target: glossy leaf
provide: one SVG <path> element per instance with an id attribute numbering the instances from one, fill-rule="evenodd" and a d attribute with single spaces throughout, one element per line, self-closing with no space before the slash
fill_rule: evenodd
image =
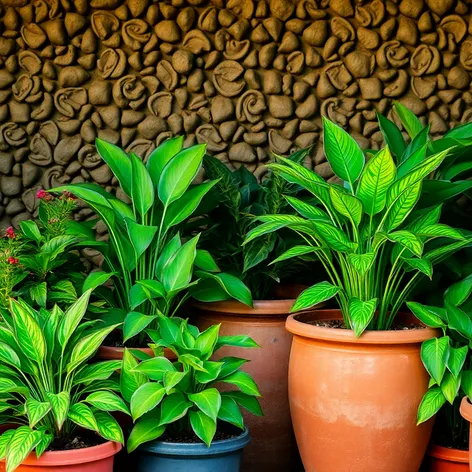
<path id="1" fill-rule="evenodd" d="M 397 114 L 401 121 L 403 126 L 407 132 L 411 139 L 414 139 L 419 132 L 423 129 L 423 126 L 415 114 L 409 109 L 400 102 L 395 102 L 394 106 Z"/>
<path id="2" fill-rule="evenodd" d="M 39 442 L 42 437 L 42 433 L 38 431 L 35 431 L 25 426 L 20 426 L 14 433 L 7 446 L 6 453 L 6 472 L 13 472 L 26 458 Z"/>
<path id="3" fill-rule="evenodd" d="M 221 405 L 220 409 L 218 413 L 218 419 L 225 422 L 232 424 L 244 430 L 244 421 L 240 410 L 236 402 L 233 398 L 226 396 L 222 396 L 221 401 Z"/>
<path id="4" fill-rule="evenodd" d="M 89 406 L 83 403 L 76 403 L 70 407 L 68 414 L 68 418 L 80 427 L 92 430 L 98 432 L 98 425 L 92 410 Z"/>
<path id="5" fill-rule="evenodd" d="M 349 301 L 349 319 L 353 330 L 356 337 L 359 337 L 365 330 L 373 319 L 378 302 L 377 298 L 366 301 L 363 301 L 357 298 L 351 298 Z"/>
<path id="6" fill-rule="evenodd" d="M 32 428 L 50 411 L 52 407 L 50 402 L 42 402 L 37 400 L 33 398 L 29 398 L 25 403 L 26 411 L 28 416 L 30 429 Z"/>
<path id="7" fill-rule="evenodd" d="M 190 424 L 193 430 L 198 437 L 209 447 L 216 432 L 216 421 L 210 418 L 206 415 L 200 411 L 190 411 L 189 414 Z"/>
<path id="8" fill-rule="evenodd" d="M 229 296 L 248 306 L 252 306 L 252 296 L 250 291 L 246 285 L 237 277 L 226 273 L 217 273 L 213 274 L 200 271 L 195 271 L 196 276 L 203 279 L 211 279 L 217 283 Z"/>
<path id="9" fill-rule="evenodd" d="M 139 387 L 147 382 L 147 377 L 141 373 L 136 371 L 138 363 L 128 349 L 125 349 L 123 355 L 122 368 L 120 378 L 121 392 L 123 397 L 126 401 L 130 402 L 134 393 Z"/>
<path id="10" fill-rule="evenodd" d="M 352 223 L 354 227 L 358 227 L 361 221 L 363 213 L 363 209 L 362 202 L 358 198 L 339 189 L 337 187 L 331 186 L 329 190 L 331 201 L 334 208 L 337 212 L 343 216 L 348 218 Z"/>
<path id="11" fill-rule="evenodd" d="M 382 115 L 378 114 L 377 116 L 378 118 L 380 129 L 384 137 L 385 141 L 387 145 L 391 151 L 396 156 L 397 160 L 400 160 L 406 148 L 406 144 L 401 133 L 397 126 L 390 120 Z"/>
<path id="12" fill-rule="evenodd" d="M 130 414 L 129 410 L 124 401 L 117 395 L 112 392 L 107 391 L 97 391 L 92 393 L 86 397 L 84 401 L 85 401 L 94 407 L 100 410 L 109 412 L 118 411 L 122 412 L 126 414 Z"/>
<path id="13" fill-rule="evenodd" d="M 446 299 L 445 302 L 447 317 L 448 324 L 449 328 L 455 330 L 467 338 L 467 339 L 472 340 L 472 321 L 468 314 L 459 308 L 453 305 Z"/>
<path id="14" fill-rule="evenodd" d="M 56 394 L 54 393 L 46 392 L 46 396 L 51 405 L 52 410 L 54 417 L 56 425 L 59 431 L 61 430 L 65 420 L 66 420 L 68 414 L 70 402 L 70 393 L 67 391 L 63 391 Z"/>
<path id="15" fill-rule="evenodd" d="M 428 306 L 415 302 L 407 302 L 407 306 L 418 319 L 426 325 L 432 328 L 444 328 L 446 325 L 443 318 L 438 313 L 437 309 L 433 307 Z"/>
<path id="16" fill-rule="evenodd" d="M 178 392 L 165 397 L 161 404 L 161 411 L 160 426 L 165 425 L 176 421 L 184 416 L 192 405 L 192 403 L 188 401 L 182 393 Z"/>
<path id="17" fill-rule="evenodd" d="M 140 159 L 131 152 L 130 158 L 132 166 L 131 190 L 132 194 L 131 196 L 134 207 L 141 216 L 146 215 L 153 205 L 154 201 L 154 186 L 150 175 L 147 169 Z"/>
<path id="18" fill-rule="evenodd" d="M 146 417 L 140 419 L 134 426 L 131 432 L 127 442 L 127 447 L 128 453 L 132 452 L 136 449 L 142 444 L 146 442 L 152 441 L 159 438 L 164 432 L 166 428 L 165 426 L 160 426 L 158 422 L 155 418 L 151 417 Z"/>
<path id="19" fill-rule="evenodd" d="M 450 347 L 449 350 L 449 355 L 446 366 L 451 373 L 454 377 L 458 378 L 464 365 L 467 356 L 468 350 L 468 346 L 463 346 L 458 348 Z"/>
<path id="20" fill-rule="evenodd" d="M 132 220 L 126 217 L 125 221 L 128 232 L 129 238 L 134 249 L 135 253 L 135 259 L 138 260 L 143 254 L 146 250 L 151 244 L 157 232 L 158 228 L 154 226 L 146 225 L 139 224 Z"/>
<path id="21" fill-rule="evenodd" d="M 184 140 L 184 136 L 179 136 L 168 139 L 161 144 L 148 156 L 147 167 L 155 188 L 157 188 L 162 171 L 171 159 L 182 150 Z"/>
<path id="22" fill-rule="evenodd" d="M 249 395 L 257 396 L 261 396 L 258 388 L 256 384 L 250 375 L 245 372 L 241 371 L 237 371 L 232 374 L 226 377 L 223 381 L 230 384 L 235 385 L 240 389 L 242 393 Z"/>
<path id="23" fill-rule="evenodd" d="M 375 253 L 371 252 L 363 254 L 349 254 L 348 257 L 349 261 L 352 265 L 359 275 L 364 276 L 370 269 L 375 259 Z"/>
<path id="24" fill-rule="evenodd" d="M 219 391 L 215 388 L 208 388 L 198 393 L 190 394 L 187 398 L 192 402 L 206 415 L 215 421 L 216 421 L 221 404 L 221 396 Z"/>
<path id="25" fill-rule="evenodd" d="M 232 391 L 228 392 L 222 392 L 222 397 L 228 396 L 228 397 L 232 398 L 240 405 L 248 411 L 257 416 L 263 416 L 263 412 L 260 405 L 259 400 L 255 397 L 244 393 L 239 391 Z"/>
<path id="26" fill-rule="evenodd" d="M 290 311 L 294 312 L 310 308 L 318 304 L 330 299 L 340 292 L 340 288 L 335 286 L 328 282 L 321 282 L 303 291 L 296 300 Z"/>
<path id="27" fill-rule="evenodd" d="M 82 289 L 83 293 L 89 290 L 93 291 L 96 288 L 106 283 L 109 279 L 115 275 L 114 273 L 109 273 L 104 271 L 98 270 L 99 271 L 94 271 L 89 274 L 85 280 Z"/>
<path id="28" fill-rule="evenodd" d="M 421 359 L 427 371 L 437 384 L 441 384 L 446 369 L 446 365 L 449 355 L 449 337 L 445 336 L 439 338 L 433 338 L 423 342 L 421 349 Z"/>
<path id="29" fill-rule="evenodd" d="M 144 330 L 151 323 L 157 318 L 157 315 L 146 315 L 142 313 L 136 312 L 129 312 L 126 316 L 123 326 L 123 342 L 125 342 L 138 334 Z"/>
<path id="30" fill-rule="evenodd" d="M 441 391 L 440 387 L 434 387 L 430 388 L 424 396 L 418 409 L 417 422 L 418 425 L 428 420 L 434 416 L 440 409 L 446 401 L 446 399 Z"/>
<path id="31" fill-rule="evenodd" d="M 130 407 L 133 421 L 135 421 L 142 416 L 157 406 L 165 396 L 165 389 L 161 384 L 148 382 L 144 384 L 137 389 L 131 398 Z"/>
<path id="32" fill-rule="evenodd" d="M 98 411 L 94 414 L 95 416 L 98 427 L 99 434 L 107 440 L 114 441 L 119 443 L 124 444 L 124 439 L 123 432 L 119 424 L 115 418 L 109 413 L 105 411 Z"/>

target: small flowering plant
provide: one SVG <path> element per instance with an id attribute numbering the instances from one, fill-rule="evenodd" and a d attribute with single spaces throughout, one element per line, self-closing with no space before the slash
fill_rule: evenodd
<path id="1" fill-rule="evenodd" d="M 56 198 L 44 190 L 39 190 L 36 197 L 40 200 L 38 212 L 39 221 L 22 221 L 18 230 L 7 228 L 0 239 L 0 306 L 4 311 L 8 306 L 8 299 L 12 296 L 20 296 L 30 303 L 44 308 L 49 307 L 56 303 L 65 308 L 76 300 L 83 291 L 84 277 L 81 273 L 82 267 L 78 250 L 82 245 L 96 245 L 94 234 L 86 225 L 73 221 L 72 215 L 77 206 L 76 198 L 66 192 Z"/>

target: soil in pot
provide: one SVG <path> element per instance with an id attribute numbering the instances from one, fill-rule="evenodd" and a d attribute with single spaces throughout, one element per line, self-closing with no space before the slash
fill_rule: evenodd
<path id="1" fill-rule="evenodd" d="M 191 321 L 202 330 L 221 322 L 220 335 L 235 335 L 246 334 L 253 338 L 261 347 L 260 349 L 250 349 L 227 347 L 218 350 L 216 358 L 233 356 L 251 360 L 242 368 L 253 376 L 262 394 L 260 401 L 264 413 L 264 417 L 257 417 L 247 412 L 243 412 L 245 422 L 251 433 L 252 441 L 245 450 L 243 468 L 244 472 L 278 472 L 299 471 L 301 465 L 290 416 L 288 396 L 288 365 L 292 336 L 285 328 L 285 321 L 294 302 L 293 298 L 276 300 L 255 301 L 253 309 L 235 301 L 195 304 Z M 286 297 L 296 297 L 302 288 L 298 287 L 288 292 Z M 278 294 L 283 297 L 283 292 Z"/>
<path id="2" fill-rule="evenodd" d="M 416 415 L 418 406 L 427 388 L 429 379 L 420 359 L 421 342 L 436 335 L 436 331 L 429 328 L 385 331 L 368 331 L 356 340 L 353 331 L 314 325 L 319 320 L 340 320 L 342 314 L 337 310 L 321 310 L 313 313 L 290 316 L 287 321 L 287 329 L 294 335 L 289 368 L 289 393 L 291 413 L 298 445 L 306 472 L 332 472 L 336 471 L 367 472 L 418 472 L 431 435 L 432 421 L 416 426 Z M 411 325 L 413 318 L 406 317 L 404 325 Z"/>

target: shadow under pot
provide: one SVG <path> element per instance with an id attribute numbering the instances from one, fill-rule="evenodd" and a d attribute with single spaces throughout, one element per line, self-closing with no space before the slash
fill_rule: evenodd
<path id="1" fill-rule="evenodd" d="M 177 443 L 160 441 L 156 440 L 140 446 L 132 456 L 135 465 L 134 472 L 152 472 L 156 471 L 163 472 L 240 472 L 243 449 L 251 440 L 247 428 L 243 433 L 233 438 L 213 441 L 210 447 L 202 443 Z"/>
<path id="2" fill-rule="evenodd" d="M 465 419 L 470 423 L 471 423 L 470 427 L 469 446 L 469 452 L 468 450 L 469 458 L 469 463 L 470 471 L 472 472 L 472 451 L 471 447 L 472 441 L 472 405 L 467 397 L 463 397 L 461 404 L 460 409 L 461 416 Z"/>
<path id="3" fill-rule="evenodd" d="M 467 451 L 439 446 L 434 444 L 431 444 L 428 450 L 422 467 L 419 472 L 469 472 L 469 451 Z"/>
<path id="4" fill-rule="evenodd" d="M 52 451 L 46 452 L 38 459 L 33 451 L 16 470 L 16 472 L 113 472 L 114 457 L 123 447 L 118 443 L 109 441 L 99 445 L 80 449 L 59 451 Z M 5 461 L 0 461 L 0 472 L 5 472 Z"/>
<path id="5" fill-rule="evenodd" d="M 370 472 L 418 472 L 427 448 L 433 425 L 433 419 L 416 427 L 417 409 L 428 387 L 429 377 L 420 359 L 420 350 L 422 342 L 437 335 L 437 330 L 418 326 L 418 321 L 411 315 L 399 315 L 397 320 L 403 323 L 405 328 L 414 323 L 416 327 L 387 331 L 367 331 L 357 339 L 351 330 L 327 327 L 328 323 L 319 325 L 320 321 L 341 320 L 342 316 L 340 310 L 321 310 L 311 313 L 303 313 L 288 317 L 286 329 L 294 335 L 289 364 L 289 396 L 292 421 L 305 472 L 331 472 L 335 471 Z"/>

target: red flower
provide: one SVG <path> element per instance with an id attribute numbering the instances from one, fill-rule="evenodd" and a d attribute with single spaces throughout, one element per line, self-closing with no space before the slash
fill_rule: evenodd
<path id="1" fill-rule="evenodd" d="M 13 228 L 14 227 L 8 227 L 6 230 L 6 237 L 12 239 L 16 238 L 16 234 Z"/>
<path id="2" fill-rule="evenodd" d="M 12 265 L 17 265 L 19 263 L 19 259 L 13 257 L 9 257 L 7 260 L 8 263 Z"/>
<path id="3" fill-rule="evenodd" d="M 38 191 L 36 195 L 36 198 L 41 199 L 39 200 L 49 201 L 53 200 L 53 196 L 47 192 L 43 189 L 42 189 Z"/>
<path id="4" fill-rule="evenodd" d="M 63 191 L 63 195 L 69 200 L 76 200 L 77 198 L 71 193 L 67 191 Z"/>

